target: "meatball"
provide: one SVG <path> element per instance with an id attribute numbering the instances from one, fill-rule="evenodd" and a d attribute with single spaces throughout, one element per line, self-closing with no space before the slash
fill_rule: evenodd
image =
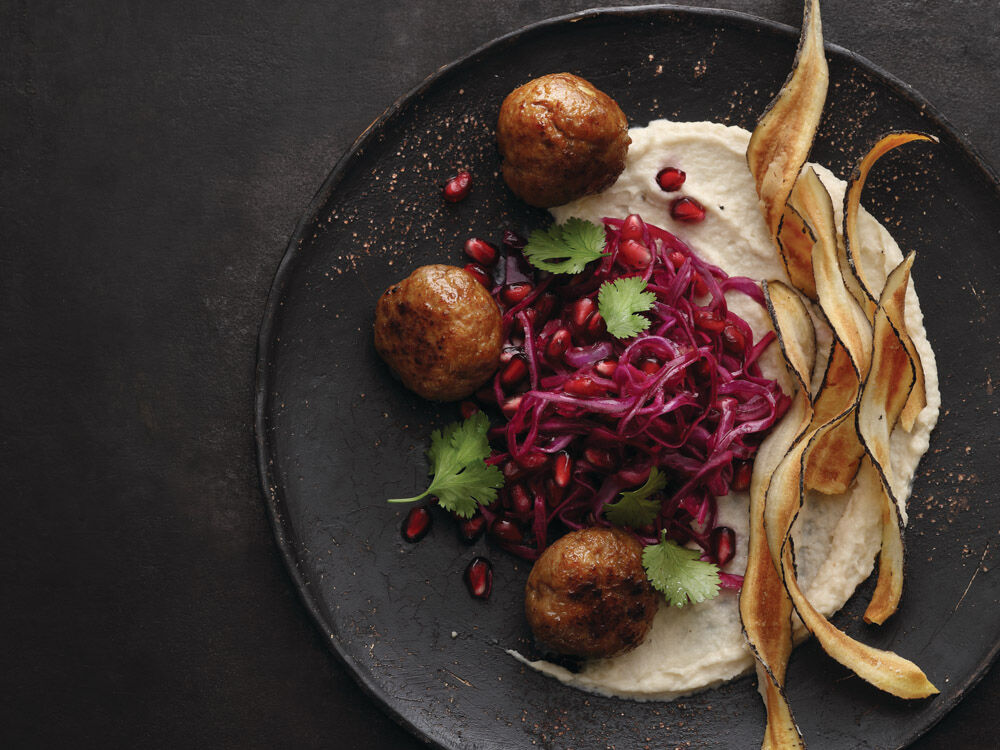
<path id="1" fill-rule="evenodd" d="M 587 657 L 608 657 L 633 649 L 646 637 L 657 609 L 658 597 L 647 579 L 642 563 L 642 546 L 636 539 L 620 529 L 593 527 L 569 533 L 547 548 L 534 565 L 528 579 L 525 595 L 526 615 L 535 637 L 554 652 Z"/>
<path id="2" fill-rule="evenodd" d="M 442 401 L 458 400 L 471 394 L 493 374 L 499 364 L 502 330 L 499 308 L 487 290 L 470 274 L 462 268 L 439 264 L 420 267 L 404 280 L 388 288 L 377 302 L 374 329 L 376 350 L 406 387 L 425 398 Z"/>
<path id="3" fill-rule="evenodd" d="M 527 203 L 544 208 L 560 205 L 585 195 L 598 192 L 611 185 L 623 170 L 630 140 L 625 116 L 615 101 L 584 79 L 568 73 L 556 73 L 535 79 L 512 91 L 502 103 L 497 129 L 498 143 L 503 160 L 503 177 L 512 191 Z"/>

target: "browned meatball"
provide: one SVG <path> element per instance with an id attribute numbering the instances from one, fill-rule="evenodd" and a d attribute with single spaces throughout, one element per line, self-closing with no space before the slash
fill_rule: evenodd
<path id="1" fill-rule="evenodd" d="M 630 140 L 625 116 L 615 101 L 584 79 L 568 73 L 556 73 L 533 80 L 511 92 L 502 103 L 497 129 L 498 144 L 503 158 L 503 176 L 510 189 L 527 203 L 543 208 L 561 205 L 581 196 L 597 192 L 611 185 L 623 170 Z"/>
<path id="2" fill-rule="evenodd" d="M 424 398 L 442 401 L 457 400 L 470 395 L 493 374 L 499 363 L 502 329 L 498 306 L 487 290 L 468 272 L 458 267 L 436 264 L 419 267 L 406 279 L 388 288 L 377 302 L 374 330 L 376 350 L 408 388 Z"/>
<path id="3" fill-rule="evenodd" d="M 567 534 L 548 548 L 535 563 L 527 581 L 525 597 L 527 619 L 537 639 L 555 652 L 586 657 L 607 657 L 631 650 L 646 637 L 657 609 L 657 595 L 647 579 L 642 563 L 642 546 L 636 539 L 620 529 L 592 527 Z"/>

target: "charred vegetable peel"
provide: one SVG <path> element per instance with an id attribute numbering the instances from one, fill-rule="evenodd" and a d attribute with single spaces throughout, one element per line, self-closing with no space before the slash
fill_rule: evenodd
<path id="1" fill-rule="evenodd" d="M 850 293 L 845 283 L 839 259 L 833 206 L 828 192 L 813 169 L 804 170 L 797 185 L 793 198 L 795 207 L 811 227 L 818 240 L 812 249 L 813 269 L 820 305 L 837 338 L 848 351 L 856 371 L 860 374 L 866 372 L 871 355 L 871 329 L 864 312 Z"/>
<path id="2" fill-rule="evenodd" d="M 881 467 L 880 473 L 891 481 L 889 446 L 889 435 L 900 416 L 914 380 L 913 363 L 892 320 L 902 316 L 906 290 L 914 257 L 913 252 L 890 273 L 883 290 L 875 316 L 874 337 L 874 352 L 871 366 L 863 388 L 858 410 L 858 432 L 874 461 Z"/>
<path id="3" fill-rule="evenodd" d="M 867 371 L 871 356 L 871 327 L 863 311 L 847 287 L 839 259 L 833 206 L 828 193 L 813 169 L 805 170 L 796 185 L 793 199 L 797 209 L 810 225 L 817 239 L 812 252 L 813 269 L 820 306 L 832 329 L 836 340 L 822 388 L 816 399 L 814 427 L 855 406 L 858 397 L 861 379 Z M 847 490 L 855 475 L 863 452 L 852 420 L 846 420 L 837 427 L 823 432 L 812 452 L 805 479 L 807 487 L 827 493 L 841 493 Z"/>
<path id="4" fill-rule="evenodd" d="M 763 524 L 765 498 L 772 473 L 789 449 L 808 427 L 813 416 L 808 384 L 815 360 L 815 332 L 805 305 L 795 292 L 780 282 L 764 283 L 764 292 L 770 319 L 789 370 L 796 382 L 797 390 L 788 413 L 759 447 L 754 464 L 750 487 L 748 558 L 739 604 L 744 636 L 758 663 L 758 680 L 765 700 L 767 723 L 762 748 L 800 748 L 804 746 L 784 693 L 786 667 L 792 648 L 791 620 L 792 606 L 769 551 Z"/>
<path id="5" fill-rule="evenodd" d="M 901 316 L 910 270 L 914 257 L 912 252 L 888 277 L 875 314 L 873 361 L 863 388 L 856 414 L 856 428 L 869 460 L 876 471 L 882 502 L 882 542 L 879 560 L 879 576 L 876 590 L 864 617 L 867 622 L 881 624 L 897 610 L 902 590 L 904 551 L 902 537 L 901 511 L 893 490 L 889 445 L 890 434 L 906 403 L 915 379 L 913 362 L 903 343 L 900 333 L 891 322 L 891 315 Z"/>
<path id="6" fill-rule="evenodd" d="M 859 282 L 866 299 L 866 311 L 872 320 L 877 302 L 876 286 L 867 278 L 863 268 L 853 255 L 857 244 L 857 219 L 860 209 L 860 198 L 869 173 L 876 162 L 892 149 L 910 142 L 918 140 L 937 142 L 935 137 L 917 132 L 893 132 L 882 137 L 856 165 L 848 182 L 848 187 L 844 200 L 844 224 L 843 228 L 846 255 L 852 271 Z"/>
<path id="7" fill-rule="evenodd" d="M 803 747 L 784 694 L 785 671 L 792 644 L 790 614 L 792 607 L 830 656 L 880 689 L 902 698 L 923 698 L 938 692 L 917 666 L 898 655 L 861 644 L 840 631 L 812 606 L 799 586 L 795 569 L 792 530 L 808 489 L 840 494 L 857 479 L 882 497 L 882 539 L 879 583 L 865 619 L 880 623 L 896 609 L 901 591 L 903 551 L 899 508 L 893 495 L 888 438 L 900 415 L 907 430 L 925 403 L 919 361 L 904 325 L 903 307 L 912 255 L 891 274 L 878 304 L 852 253 L 863 183 L 872 165 L 883 153 L 905 142 L 927 137 L 912 133 L 892 135 L 880 141 L 856 168 L 845 199 L 844 244 L 839 244 L 831 197 L 812 168 L 803 171 L 820 119 L 828 85 L 818 0 L 806 0 L 802 32 L 792 73 L 755 128 L 747 150 L 747 162 L 755 184 L 766 226 L 777 246 L 792 285 L 818 304 L 834 336 L 820 390 L 812 400 L 808 389 L 815 351 L 815 332 L 802 301 L 785 285 L 772 281 L 764 286 L 770 317 L 789 370 L 799 386 L 788 414 L 760 447 L 751 480 L 749 552 L 740 609 L 744 635 L 756 658 L 768 716 L 763 748 Z"/>
<path id="8" fill-rule="evenodd" d="M 777 242 L 780 256 L 793 286 L 815 302 L 817 298 L 816 289 L 812 266 L 812 250 L 816 240 L 809 226 L 791 205 L 787 205 L 778 228 Z"/>
<path id="9" fill-rule="evenodd" d="M 755 181 L 766 223 L 772 237 L 776 239 L 789 196 L 810 151 L 821 116 L 828 85 L 829 75 L 823 45 L 819 0 L 806 0 L 802 31 L 791 74 L 756 126 L 747 149 L 747 161 Z"/>
<path id="10" fill-rule="evenodd" d="M 772 557 L 778 566 L 787 591 L 797 612 L 805 625 L 816 637 L 828 655 L 879 689 L 901 698 L 912 699 L 925 697 L 939 692 L 916 665 L 892 652 L 876 649 L 856 641 L 835 627 L 811 605 L 799 586 L 794 568 L 791 532 L 804 498 L 803 472 L 811 449 L 824 434 L 838 427 L 852 416 L 853 409 L 818 427 L 811 428 L 786 455 L 772 476 L 765 502 L 764 527 Z"/>
<path id="11" fill-rule="evenodd" d="M 872 327 L 844 277 L 830 198 L 815 172 L 810 168 L 802 174 L 791 197 L 792 205 L 809 225 L 816 239 L 812 251 L 812 266 L 820 306 L 836 337 L 823 387 L 816 400 L 816 414 L 808 413 L 812 422 L 774 469 L 765 490 L 762 526 L 772 558 L 795 610 L 829 655 L 880 689 L 903 698 L 925 697 L 937 691 L 918 667 L 897 655 L 860 644 L 836 628 L 811 605 L 798 585 L 794 567 L 791 533 L 808 485 L 841 492 L 851 483 L 864 450 L 855 421 L 863 377 L 867 377 L 875 353 L 874 377 L 865 416 L 897 419 L 910 388 L 894 398 L 885 391 L 900 381 L 896 350 L 906 356 L 906 350 L 897 336 L 894 348 L 885 329 L 892 330 L 888 313 L 880 309 L 879 337 L 873 342 Z M 887 574 L 872 613 L 877 617 L 890 614 L 901 578 L 902 547 L 896 505 L 884 503 L 883 560 Z M 768 737 L 781 738 L 793 747 L 798 735 L 791 736 L 785 718 L 791 715 L 781 702 L 774 667 L 769 668 L 773 688 L 764 692 L 771 699 Z M 907 263 L 887 291 L 886 301 L 905 294 Z M 884 442 L 872 427 L 872 442 L 878 454 L 888 445 L 887 433 Z M 780 609 L 775 619 L 766 621 L 772 630 L 783 628 Z M 755 574 L 767 568 L 751 557 Z M 783 656 L 779 648 L 774 648 L 773 658 Z M 804 404 L 805 400 L 798 395 L 795 403 Z M 840 414 L 826 418 L 840 407 Z M 882 474 L 883 486 L 888 486 L 887 478 Z"/>
<path id="12" fill-rule="evenodd" d="M 843 230 L 846 259 L 858 283 L 861 293 L 858 297 L 870 319 L 874 319 L 876 303 L 873 284 L 867 279 L 862 266 L 854 258 L 854 249 L 860 245 L 857 238 L 857 219 L 860 209 L 860 198 L 867 178 L 874 164 L 887 152 L 899 146 L 915 141 L 937 142 L 937 137 L 917 132 L 892 132 L 881 138 L 859 162 L 853 170 L 844 199 L 844 219 Z M 915 367 L 915 382 L 901 416 L 901 424 L 905 430 L 910 431 L 917 416 L 926 404 L 926 395 L 923 368 L 906 328 L 901 305 L 897 315 L 890 311 L 890 320 L 895 328 Z"/>
<path id="13" fill-rule="evenodd" d="M 875 318 L 879 325 L 874 337 L 866 316 L 846 284 L 838 255 L 829 196 L 811 168 L 802 175 L 793 196 L 799 211 L 810 223 L 817 238 L 813 251 L 813 267 L 820 304 L 837 340 L 815 410 L 822 416 L 839 405 L 843 412 L 823 422 L 814 413 L 811 427 L 774 470 L 765 498 L 764 527 L 771 553 L 798 614 L 831 656 L 876 686 L 902 698 L 924 697 L 937 691 L 916 666 L 898 656 L 862 645 L 835 628 L 810 604 L 797 584 L 793 561 L 791 530 L 808 486 L 837 491 L 850 485 L 863 452 L 861 433 L 872 438 L 867 450 L 876 469 L 880 468 L 878 455 L 887 466 L 888 433 L 902 410 L 913 381 L 912 365 L 903 344 L 889 321 L 889 313 L 881 307 Z M 895 610 L 901 590 L 903 553 L 899 517 L 887 476 L 879 471 L 884 493 L 880 583 L 867 617 L 874 622 L 881 622 Z M 909 263 L 903 263 L 884 293 L 885 306 L 901 306 L 908 278 Z M 861 392 L 862 373 L 870 390 L 866 406 L 864 429 L 855 419 Z M 877 423 L 881 414 L 883 435 L 868 420 Z M 904 367 L 910 368 L 906 378 L 901 377 Z"/>

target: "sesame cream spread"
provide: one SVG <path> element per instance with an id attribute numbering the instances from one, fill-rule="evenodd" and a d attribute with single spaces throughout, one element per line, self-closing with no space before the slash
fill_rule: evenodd
<path id="1" fill-rule="evenodd" d="M 702 258 L 729 273 L 759 280 L 789 280 L 764 223 L 745 156 L 750 133 L 742 128 L 706 122 L 689 123 L 660 120 L 632 130 L 625 171 L 609 189 L 551 210 L 558 223 L 574 216 L 600 224 L 602 217 L 623 217 L 635 213 L 677 235 Z M 650 634 L 640 646 L 618 657 L 586 661 L 578 674 L 546 661 L 523 661 L 535 669 L 584 690 L 641 700 L 666 700 L 716 685 L 748 671 L 755 662 L 742 637 L 736 591 L 722 590 L 717 598 L 680 608 L 660 603 Z M 879 483 L 859 481 L 846 493 L 837 497 L 809 492 L 793 531 L 799 582 L 811 603 L 826 616 L 836 613 L 872 571 L 880 546 L 880 497 L 864 490 Z M 940 399 L 934 354 L 928 342 L 913 283 L 907 291 L 906 324 L 925 371 L 927 403 L 909 432 L 898 425 L 890 437 L 895 496 L 907 499 L 918 462 L 928 448 L 930 434 L 938 418 Z M 860 260 L 869 279 L 880 284 L 904 256 L 888 231 L 863 209 L 859 218 Z M 671 220 L 669 206 L 677 194 L 665 194 L 656 183 L 657 172 L 668 164 L 687 173 L 683 191 L 707 208 L 706 220 L 693 225 Z M 748 532 L 748 494 L 735 492 L 718 500 L 718 523 L 736 531 L 737 551 L 725 572 L 743 574 Z M 730 309 L 750 325 L 757 340 L 771 330 L 765 310 L 742 294 L 729 295 Z M 787 394 L 793 389 L 775 344 L 760 359 L 764 374 L 779 381 Z M 845 183 L 820 166 L 814 166 L 834 203 L 837 225 L 841 226 Z M 819 358 L 814 376 L 814 388 L 821 379 L 831 341 L 830 331 L 822 322 L 816 326 Z M 874 471 L 866 461 L 860 471 Z"/>

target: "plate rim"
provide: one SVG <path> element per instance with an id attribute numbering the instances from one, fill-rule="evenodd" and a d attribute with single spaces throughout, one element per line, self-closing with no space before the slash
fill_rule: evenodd
<path id="1" fill-rule="evenodd" d="M 645 4 L 619 7 L 600 6 L 535 21 L 495 37 L 432 72 L 410 90 L 395 100 L 357 136 L 343 154 L 338 158 L 296 224 L 272 278 L 257 335 L 254 393 L 254 440 L 259 487 L 263 495 L 274 538 L 300 600 L 331 651 L 365 695 L 376 703 L 379 710 L 420 741 L 439 750 L 453 750 L 422 729 L 389 702 L 382 688 L 341 645 L 301 571 L 299 557 L 283 516 L 284 502 L 271 478 L 272 450 L 266 423 L 266 409 L 271 382 L 274 329 L 287 281 L 311 226 L 354 160 L 388 121 L 452 70 L 475 63 L 480 56 L 540 30 L 592 18 L 683 15 L 718 19 L 797 38 L 800 29 L 741 11 L 670 4 Z M 1000 198 L 1000 175 L 954 125 L 937 108 L 909 84 L 867 58 L 840 45 L 825 41 L 824 46 L 827 56 L 832 53 L 880 78 L 893 92 L 919 107 L 934 125 L 947 132 Z M 982 679 L 1000 655 L 1000 641 L 996 642 L 950 699 L 937 702 L 928 723 L 903 740 L 901 748 L 910 745 L 937 725 Z"/>

